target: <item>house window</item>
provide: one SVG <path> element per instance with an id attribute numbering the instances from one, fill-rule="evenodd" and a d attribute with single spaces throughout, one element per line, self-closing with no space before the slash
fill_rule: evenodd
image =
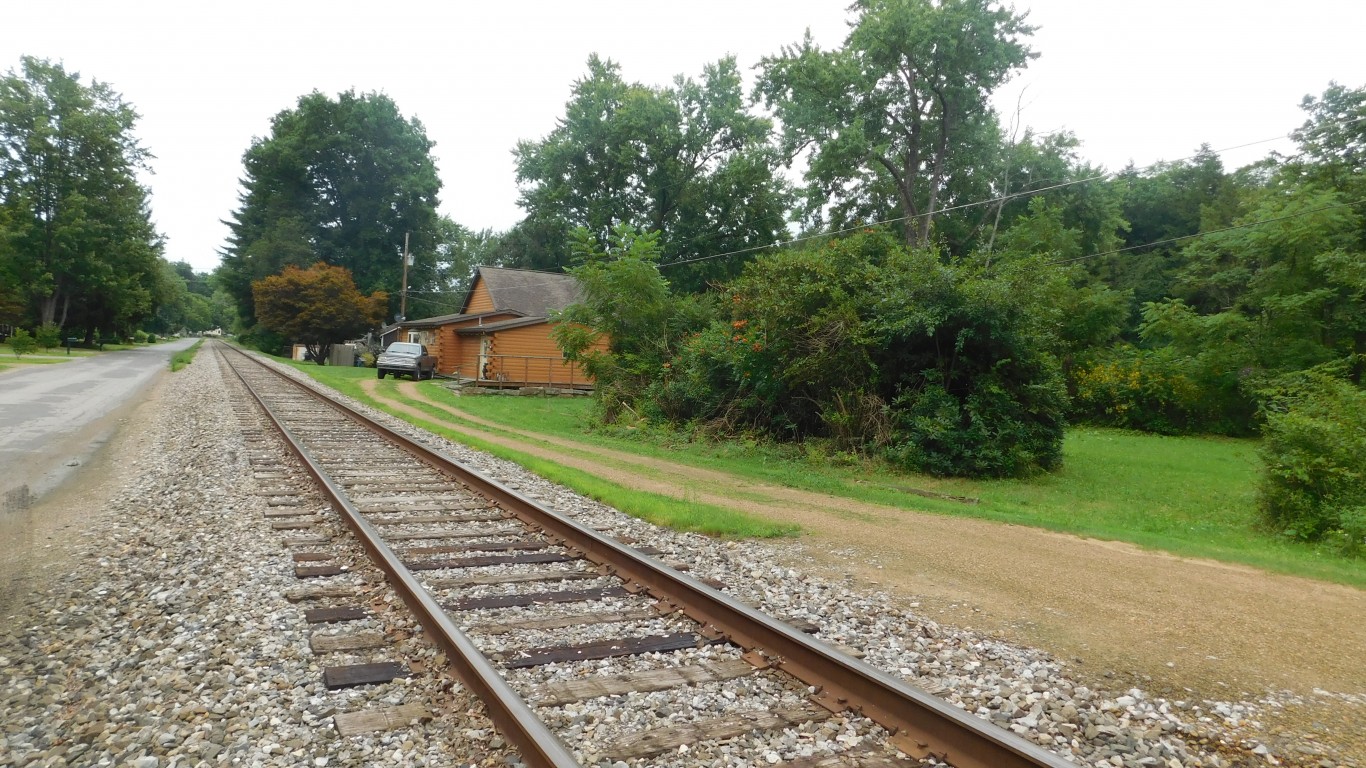
<path id="1" fill-rule="evenodd" d="M 408 335 L 408 342 L 413 343 L 422 343 L 421 334 L 417 331 L 409 331 L 407 335 Z"/>

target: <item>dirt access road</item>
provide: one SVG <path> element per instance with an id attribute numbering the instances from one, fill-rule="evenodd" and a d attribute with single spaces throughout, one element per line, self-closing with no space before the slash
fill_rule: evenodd
<path id="1" fill-rule="evenodd" d="M 720 472 L 687 467 L 558 438 L 507 429 L 463 411 L 430 401 L 414 382 L 396 384 L 401 395 L 443 409 L 462 422 L 440 421 L 443 427 L 590 473 L 624 486 L 686 500 L 732 508 L 803 528 L 798 546 L 788 547 L 798 567 L 815 568 L 828 577 L 851 577 L 881 588 L 925 616 L 1045 650 L 1069 662 L 1075 674 L 1110 690 L 1137 686 L 1174 699 L 1228 701 L 1274 699 L 1279 705 L 1261 705 L 1256 735 L 1285 746 L 1319 740 L 1366 767 L 1366 591 L 1211 561 L 1180 558 L 1127 545 L 990 522 L 921 513 L 759 483 Z M 376 381 L 363 381 L 365 392 L 390 407 L 428 423 L 433 417 L 392 398 Z"/>

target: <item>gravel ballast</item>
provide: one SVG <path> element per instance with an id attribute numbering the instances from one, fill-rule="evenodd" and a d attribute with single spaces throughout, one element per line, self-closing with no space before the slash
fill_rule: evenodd
<path id="1" fill-rule="evenodd" d="M 441 667 L 441 661 L 362 563 L 352 577 L 377 613 L 362 629 L 384 633 L 391 643 L 381 656 L 400 659 L 420 671 L 382 686 L 327 692 L 321 682 L 322 661 L 310 651 L 302 606 L 285 598 L 299 583 L 280 536 L 263 517 L 268 501 L 258 494 L 238 419 L 229 405 L 225 377 L 211 353 L 202 350 L 194 364 L 166 379 L 154 409 L 143 409 L 108 482 L 114 491 L 107 507 L 92 512 L 62 575 L 31 584 L 0 627 L 0 712 L 0 765 L 84 765 L 183 766 L 500 765 L 515 761 L 479 706 Z M 812 576 L 783 564 L 801 560 L 800 543 L 729 542 L 662 530 L 550 484 L 511 464 L 398 423 L 398 428 L 486 474 L 585 523 L 660 549 L 662 559 L 686 562 L 694 575 L 724 582 L 732 594 L 773 614 L 816 622 L 824 640 L 861 650 L 867 663 L 940 695 L 946 700 L 1088 766 L 1341 765 L 1324 754 L 1274 755 L 1261 745 L 1243 742 L 1239 729 L 1278 701 L 1218 702 L 1165 700 L 1139 689 L 1099 690 L 1072 680 L 1066 665 L 1042 652 L 932 622 L 881 593 Z M 737 766 L 765 765 L 856 748 L 878 730 L 859 718 L 838 718 L 806 727 L 706 744 L 632 764 Z M 545 713 L 548 720 L 576 732 L 612 736 L 698 719 L 727 700 L 725 685 L 697 688 L 685 706 L 672 694 L 657 693 L 595 699 Z M 431 721 L 384 733 L 342 738 L 331 724 L 335 713 L 416 703 L 436 715 Z M 509 676 L 519 688 L 546 682 L 534 669 Z M 599 665 L 603 674 L 632 668 L 630 659 Z M 493 642 L 527 645 L 548 639 L 500 637 Z M 345 662 L 381 660 L 353 653 Z M 600 759 L 586 747 L 580 755 L 590 763 Z"/>

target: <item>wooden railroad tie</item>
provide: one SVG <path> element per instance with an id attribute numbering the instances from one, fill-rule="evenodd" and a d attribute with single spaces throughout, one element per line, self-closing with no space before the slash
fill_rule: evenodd
<path id="1" fill-rule="evenodd" d="M 590 590 L 573 590 L 503 595 L 463 599 L 441 605 L 445 609 L 451 611 L 465 611 L 492 608 L 523 607 L 534 605 L 592 601 L 606 598 L 627 596 L 632 594 L 622 586 Z"/>
<path id="2" fill-rule="evenodd" d="M 323 670 L 323 681 L 326 688 L 330 690 L 390 682 L 395 678 L 407 676 L 407 672 L 402 665 L 394 662 L 371 663 L 328 667 Z"/>
<path id="3" fill-rule="evenodd" d="M 268 510 L 263 513 L 263 517 L 267 519 L 275 519 L 299 517 L 312 515 L 316 512 L 308 507 L 300 505 L 292 507 L 272 509 Z"/>
<path id="4" fill-rule="evenodd" d="M 332 598 L 357 597 L 357 590 L 355 586 L 341 585 L 318 585 L 292 589 L 285 592 L 285 598 L 291 602 Z"/>
<path id="5" fill-rule="evenodd" d="M 295 577 L 301 579 L 327 577 L 339 575 L 349 572 L 345 566 L 334 565 L 310 566 L 296 566 L 294 570 Z"/>
<path id="6" fill-rule="evenodd" d="M 295 552 L 290 555 L 294 563 L 309 562 L 320 562 L 334 559 L 334 556 L 328 553 L 318 552 Z"/>
<path id="7" fill-rule="evenodd" d="M 453 559 L 419 561 L 415 562 L 404 562 L 405 566 L 414 571 L 452 569 L 510 564 L 545 564 L 575 561 L 576 557 L 565 554 L 537 552 L 514 555 L 492 555 Z"/>
<path id="8" fill-rule="evenodd" d="M 677 667 L 601 676 L 541 684 L 529 690 L 526 699 L 533 706 L 554 707 L 598 697 L 674 689 L 682 686 L 724 681 L 750 675 L 756 671 L 754 666 L 742 658 Z"/>
<path id="9" fill-rule="evenodd" d="M 340 484 L 357 495 L 362 497 L 368 493 L 399 491 L 450 492 L 464 490 L 459 486 L 444 482 L 412 481 L 397 479 L 390 481 L 384 481 L 373 479 L 358 479 L 350 481 L 342 480 Z"/>
<path id="10" fill-rule="evenodd" d="M 420 704 L 406 704 L 396 707 L 337 714 L 334 718 L 334 723 L 340 735 L 349 736 L 381 731 L 395 730 L 416 723 L 432 720 L 432 714 Z"/>
<path id="11" fill-rule="evenodd" d="M 400 516 L 379 518 L 370 520 L 371 524 L 381 526 L 425 524 L 441 524 L 471 522 L 487 522 L 506 519 L 501 516 L 440 515 L 414 515 L 412 516 Z M 363 514 L 373 514 L 367 512 Z"/>
<path id="12" fill-rule="evenodd" d="M 272 529 L 282 531 L 309 529 L 315 525 L 322 522 L 320 518 L 314 517 L 288 520 L 272 522 L 271 525 Z"/>
<path id="13" fill-rule="evenodd" d="M 561 581 L 580 580 L 601 578 L 603 574 L 597 571 L 581 570 L 550 570 L 524 573 L 490 574 L 466 577 L 430 578 L 426 583 L 430 589 L 449 589 L 462 587 L 550 581 Z"/>
<path id="14" fill-rule="evenodd" d="M 557 662 L 597 660 L 657 652 L 665 652 L 705 646 L 723 641 L 708 639 L 692 633 L 675 633 L 675 634 L 630 638 L 621 638 L 575 645 L 542 647 L 503 653 L 501 660 L 506 668 L 512 669 L 527 668 Z"/>
<path id="15" fill-rule="evenodd" d="M 372 615 L 368 610 L 358 607 L 328 607 L 305 610 L 305 622 L 310 623 L 333 623 L 337 622 L 361 620 L 368 618 Z"/>
<path id="16" fill-rule="evenodd" d="M 407 504 L 397 503 L 372 503 L 356 505 L 363 514 L 382 514 L 406 512 L 434 512 L 438 511 L 453 512 L 463 512 L 474 514 L 474 510 L 481 510 L 480 515 L 486 517 L 491 516 L 495 519 L 507 519 L 497 508 L 491 508 L 484 504 L 470 505 L 447 501 L 425 501 L 419 502 L 411 501 Z"/>
<path id="17" fill-rule="evenodd" d="M 455 545 L 447 545 L 424 547 L 413 547 L 405 549 L 401 555 L 406 556 L 428 556 L 433 555 L 483 551 L 532 551 L 545 549 L 550 545 L 544 540 L 524 539 L 495 541 L 480 543 L 470 543 Z"/>

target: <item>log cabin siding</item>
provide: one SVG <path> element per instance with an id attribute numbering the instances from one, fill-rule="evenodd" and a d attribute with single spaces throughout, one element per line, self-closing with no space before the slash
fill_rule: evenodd
<path id="1" fill-rule="evenodd" d="M 490 340 L 489 358 L 481 377 L 485 380 L 533 385 L 545 384 L 565 386 L 591 384 L 581 367 L 566 361 L 551 334 L 552 324 L 547 321 L 535 324 L 499 330 L 486 335 Z M 483 336 L 465 336 L 464 340 L 478 357 L 478 344 L 468 344 Z M 606 340 L 601 338 L 594 349 L 606 349 Z"/>
<path id="2" fill-rule="evenodd" d="M 492 311 L 496 309 L 491 295 L 484 281 L 476 278 L 472 291 L 462 311 L 465 314 L 474 314 Z"/>

